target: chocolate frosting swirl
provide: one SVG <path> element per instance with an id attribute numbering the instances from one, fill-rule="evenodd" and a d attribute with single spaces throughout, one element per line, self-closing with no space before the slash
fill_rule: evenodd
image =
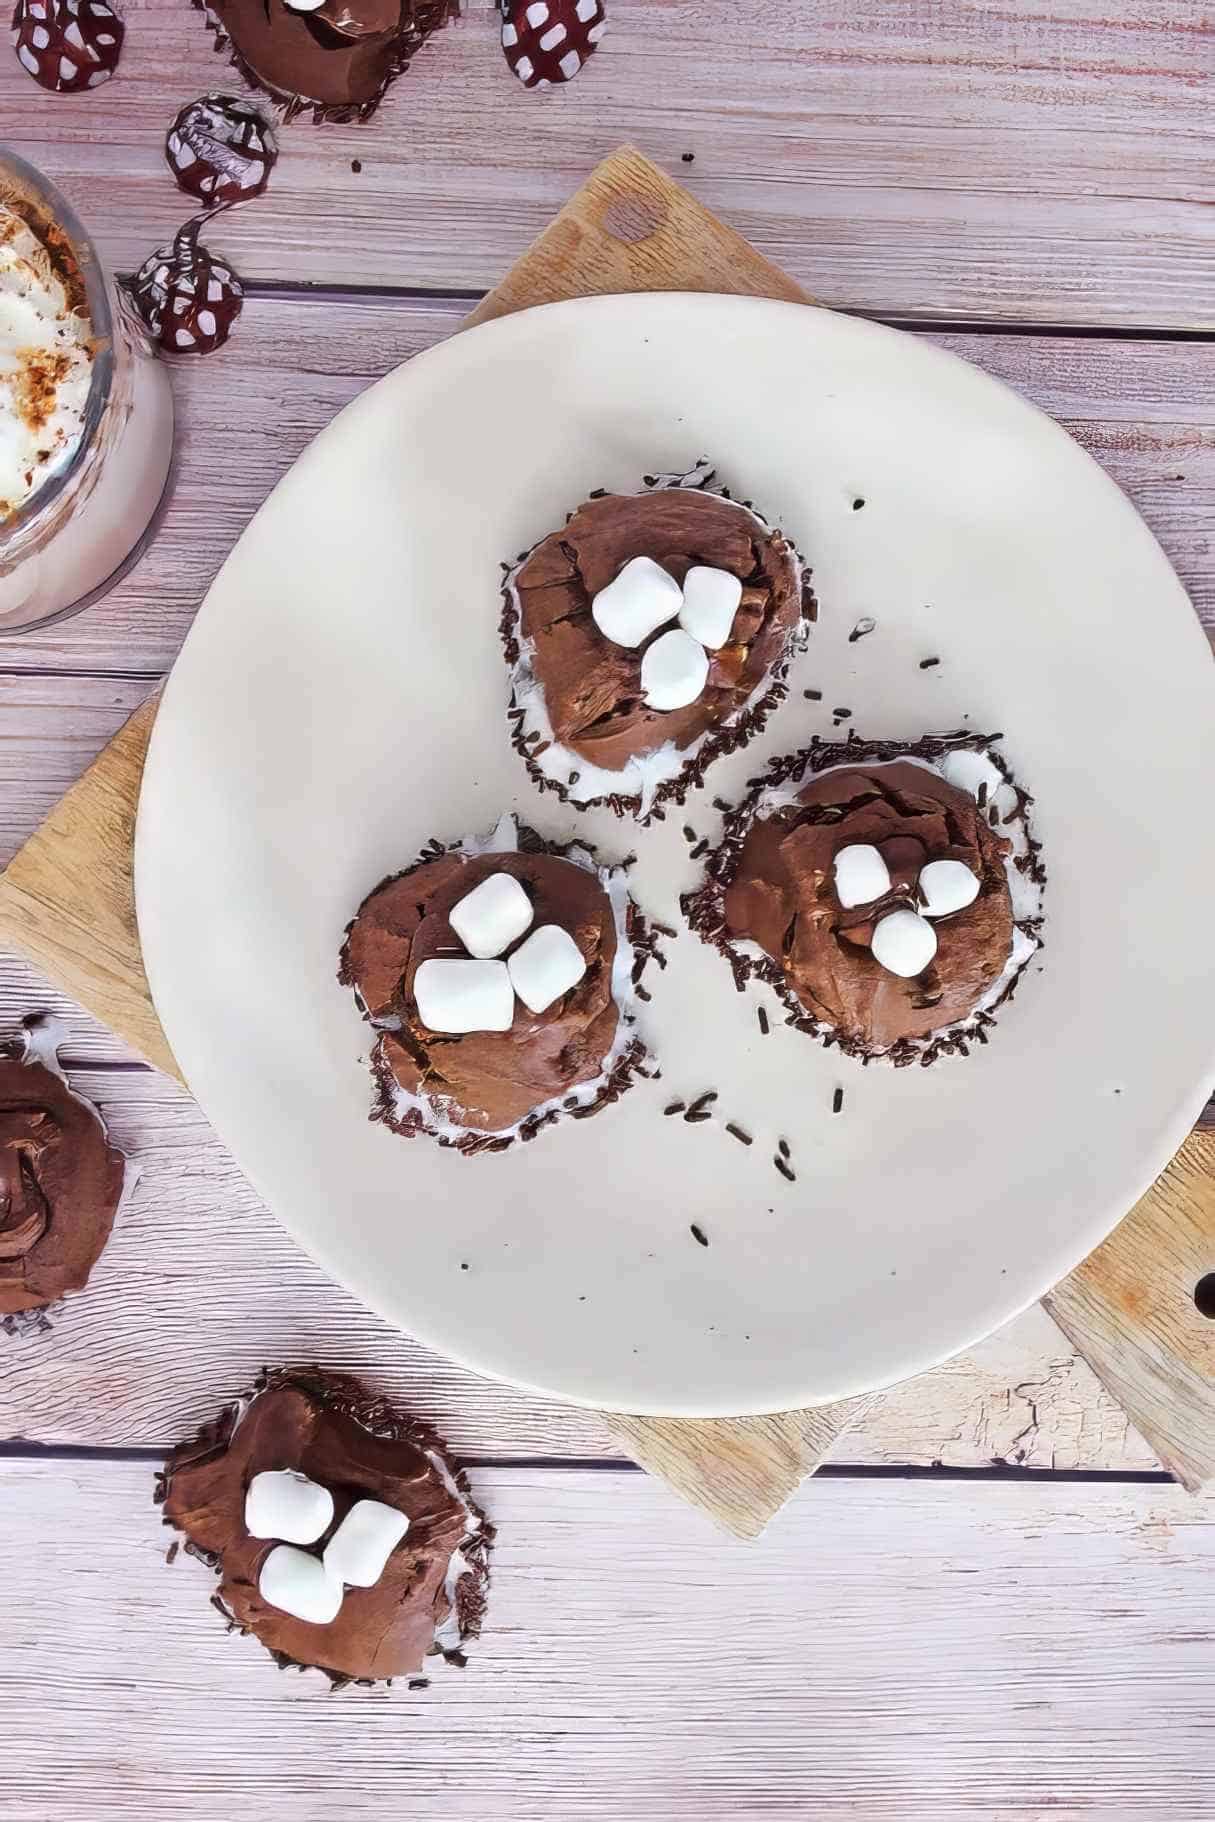
<path id="1" fill-rule="evenodd" d="M 566 524 L 535 547 L 512 580 L 520 605 L 521 633 L 534 647 L 532 664 L 557 741 L 582 758 L 612 772 L 672 741 L 680 751 L 736 713 L 760 686 L 782 654 L 803 613 L 801 566 L 791 545 L 740 505 L 699 489 L 661 488 L 635 496 L 611 495 L 586 502 Z M 710 655 L 709 677 L 700 697 L 683 709 L 661 712 L 647 707 L 640 688 L 644 645 L 633 650 L 613 644 L 600 632 L 591 615 L 592 598 L 612 581 L 626 562 L 640 555 L 650 556 L 681 583 L 694 563 L 727 570 L 744 584 L 728 643 Z"/>
<path id="2" fill-rule="evenodd" d="M 611 901 L 592 870 L 547 852 L 492 853 L 471 858 L 454 852 L 420 864 L 383 883 L 365 900 L 348 930 L 340 961 L 339 980 L 355 989 L 370 1021 L 394 1026 L 378 1040 L 376 1065 L 405 1090 L 448 1105 L 452 1121 L 481 1132 L 496 1132 L 514 1125 L 537 1107 L 600 1075 L 617 1031 L 619 1012 L 611 991 L 617 936 Z M 534 925 L 558 924 L 576 940 L 587 970 L 576 986 L 538 1015 L 517 1000 L 510 1031 L 446 1035 L 430 1031 L 420 1020 L 411 985 L 419 965 L 428 958 L 466 953 L 448 922 L 452 907 L 489 875 L 506 872 L 520 881 L 533 904 Z"/>
<path id="3" fill-rule="evenodd" d="M 109 1142 L 97 1111 L 70 1091 L 62 1077 L 41 1063 L 9 1054 L 0 1056 L 0 1316 L 41 1308 L 83 1287 L 110 1234 L 124 1185 L 125 1159 Z"/>
<path id="4" fill-rule="evenodd" d="M 821 773 L 797 791 L 795 803 L 755 815 L 724 903 L 726 929 L 732 938 L 752 938 L 777 963 L 808 1013 L 863 1050 L 882 1052 L 907 1039 L 921 1039 L 967 1017 L 997 982 L 1012 952 L 1014 918 L 1005 862 L 1011 844 L 990 826 L 984 809 L 935 771 L 905 759 L 884 763 L 845 765 Z M 873 957 L 868 946 L 878 918 L 899 906 L 915 906 L 915 880 L 927 861 L 961 860 L 979 877 L 979 895 L 969 907 L 934 922 L 939 946 L 932 964 L 912 980 L 888 973 Z M 881 901 L 845 911 L 833 888 L 836 851 L 854 843 L 873 844 L 884 855 L 892 889 Z"/>
<path id="5" fill-rule="evenodd" d="M 486 1554 L 493 1536 L 434 1432 L 368 1395 L 356 1381 L 303 1370 L 274 1373 L 253 1395 L 169 1456 L 158 1492 L 165 1515 L 220 1571 L 219 1602 L 242 1629 L 250 1630 L 280 1661 L 323 1668 L 335 1679 L 380 1679 L 416 1674 L 436 1648 L 452 1652 L 479 1629 L 486 1585 Z M 262 1470 L 301 1471 L 333 1493 L 333 1524 L 313 1548 L 318 1552 L 357 1499 L 376 1499 L 408 1515 L 410 1526 L 373 1587 L 347 1587 L 338 1616 L 327 1625 L 308 1623 L 266 1603 L 257 1589 L 261 1566 L 276 1542 L 251 1537 L 243 1520 L 248 1482 Z M 436 1647 L 436 1630 L 451 1643 Z"/>

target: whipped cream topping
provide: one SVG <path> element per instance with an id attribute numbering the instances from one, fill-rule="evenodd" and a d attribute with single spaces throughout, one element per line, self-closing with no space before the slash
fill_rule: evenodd
<path id="1" fill-rule="evenodd" d="M 70 460 L 81 440 L 92 375 L 93 351 L 90 323 L 77 309 L 46 245 L 20 215 L 0 201 L 0 526 Z"/>

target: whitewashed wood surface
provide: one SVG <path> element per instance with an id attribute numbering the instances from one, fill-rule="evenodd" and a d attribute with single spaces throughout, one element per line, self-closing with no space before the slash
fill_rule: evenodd
<path id="1" fill-rule="evenodd" d="M 952 0 L 866 0 L 844 7 L 799 0 L 610 0 L 609 38 L 579 81 L 551 94 L 526 94 L 505 69 L 490 0 L 471 0 L 462 19 L 427 46 L 368 127 L 288 127 L 270 194 L 217 226 L 216 238 L 251 278 L 483 290 L 496 280 L 601 156 L 632 140 L 824 302 L 890 316 L 1189 327 L 1215 322 L 1210 195 L 1210 41 L 1203 0 L 1170 0 L 1163 7 L 1090 6 L 1081 0 L 1020 0 L 1011 6 Z M 136 265 L 187 213 L 163 162 L 163 138 L 178 106 L 208 88 L 242 86 L 186 0 L 123 0 L 128 35 L 119 76 L 100 93 L 50 98 L 29 82 L 11 56 L 0 60 L 2 136 L 62 178 L 121 265 Z"/>
<path id="2" fill-rule="evenodd" d="M 87 1292 L 58 1311 L 49 1335 L 0 1339 L 0 1711 L 7 1725 L 0 1822 L 444 1817 L 504 1821 L 848 1816 L 894 1822 L 1207 1822 L 1211 1699 L 1209 1594 L 1215 1507 L 1156 1480 L 1150 1450 L 1040 1309 L 977 1349 L 882 1399 L 758 1545 L 737 1545 L 617 1457 L 597 1418 L 479 1380 L 392 1331 L 326 1280 L 258 1203 L 192 1103 L 12 957 L 0 956 L 0 1039 L 38 1008 L 65 1018 L 67 1058 L 144 1174 Z M 446 335 L 607 150 L 632 139 L 823 301 L 918 325 L 1060 417 L 1136 501 L 1215 633 L 1215 330 L 1209 36 L 1200 0 L 1096 13 L 1078 0 L 870 0 L 835 10 L 804 0 L 610 0 L 611 36 L 586 74 L 565 92 L 526 96 L 501 64 L 491 0 L 466 0 L 464 19 L 424 52 L 369 127 L 289 127 L 268 194 L 212 230 L 254 285 L 230 348 L 173 376 L 182 430 L 177 490 L 152 551 L 108 601 L 61 629 L 0 643 L 0 865 L 168 667 L 219 562 L 280 474 L 327 419 L 370 380 Z M 163 1564 L 166 1536 L 150 1503 L 152 1461 L 270 1361 L 350 1367 L 440 1425 L 467 1458 L 502 1534 L 488 1637 L 468 1668 L 418 1692 L 345 1692 L 276 1672 L 251 1642 L 224 1637 L 197 1563 Z M 178 105 L 213 87 L 242 88 L 186 0 L 121 0 L 129 35 L 119 78 L 91 96 L 46 96 L 0 45 L 0 136 L 63 182 L 118 265 L 130 268 L 189 213 L 162 160 L 163 134 Z"/>
<path id="3" fill-rule="evenodd" d="M 640 1472 L 478 1471 L 473 1486 L 500 1527 L 487 1629 L 463 1672 L 438 1668 L 426 1689 L 328 1692 L 320 1678 L 280 1672 L 252 1640 L 228 1634 L 207 1599 L 214 1578 L 186 1555 L 166 1566 L 167 1533 L 151 1503 L 152 1463 L 0 1461 L 0 1508 L 5 1512 L 5 1632 L 0 1677 L 8 1756 L 0 1796 L 2 1822 L 56 1822 L 103 1815 L 114 1822 L 214 1822 L 214 1818 L 370 1819 L 599 1822 L 757 1822 L 776 1815 L 812 1822 L 841 1815 L 891 1822 L 1210 1822 L 1209 1745 L 1215 1717 L 1210 1589 L 1215 1566 L 1215 1507 L 1168 1486 L 812 1480 L 755 1546 L 728 1541 Z"/>

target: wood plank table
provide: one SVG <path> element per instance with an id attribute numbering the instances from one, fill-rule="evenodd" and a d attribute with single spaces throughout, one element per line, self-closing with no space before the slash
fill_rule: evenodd
<path id="1" fill-rule="evenodd" d="M 0 1502 L 7 1548 L 0 1588 L 0 1705 L 10 1743 L 0 1795 L 2 1822 L 106 1818 L 556 1817 L 816 1818 L 1177 1822 L 1210 1817 L 1202 1754 L 1215 1714 L 1210 1597 L 1215 1501 L 1183 1495 L 1040 1309 L 954 1362 L 886 1396 L 755 1546 L 733 1543 L 620 1458 L 596 1417 L 479 1380 L 391 1330 L 326 1280 L 263 1210 L 187 1095 L 134 1058 L 14 957 L 0 957 L 0 1036 L 36 1007 L 59 1011 L 71 1031 L 66 1058 L 144 1174 L 87 1293 L 65 1306 L 50 1334 L 0 1347 Z M 108 601 L 53 632 L 0 642 L 0 864 L 165 672 L 220 559 L 277 478 L 329 416 L 366 384 L 449 332 L 605 151 L 630 138 L 824 301 L 906 325 L 997 373 L 1067 424 L 1137 502 L 1215 631 L 1215 271 L 1210 204 L 1212 47 L 1197 0 L 1097 17 L 1073 0 L 974 6 L 951 0 L 865 0 L 840 14 L 802 0 L 612 0 L 605 49 L 568 91 L 525 95 L 501 64 L 490 0 L 473 0 L 364 127 L 288 127 L 269 192 L 214 234 L 251 282 L 243 320 L 224 354 L 174 372 L 181 434 L 179 483 L 156 543 Z M 155 1460 L 267 1362 L 310 1359 L 358 1371 L 446 1431 L 502 1530 L 489 1632 L 466 1673 L 436 1677 L 427 1691 L 325 1693 L 317 1678 L 280 1678 L 252 1644 L 222 1635 L 198 1564 L 162 1565 L 165 1537 L 149 1499 Z M 45 96 L 0 46 L 0 135 L 68 189 L 116 266 L 128 270 L 187 213 L 162 161 L 163 134 L 178 105 L 211 87 L 239 88 L 186 0 L 126 0 L 127 40 L 119 78 L 91 96 Z"/>

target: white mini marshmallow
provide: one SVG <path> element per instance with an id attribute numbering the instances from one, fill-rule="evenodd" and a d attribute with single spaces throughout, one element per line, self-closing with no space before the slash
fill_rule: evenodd
<path id="1" fill-rule="evenodd" d="M 889 892 L 891 882 L 887 866 L 878 848 L 870 844 L 857 843 L 847 845 L 838 850 L 834 858 L 834 874 L 836 893 L 841 907 L 850 908 L 877 900 Z"/>
<path id="2" fill-rule="evenodd" d="M 586 964 L 573 938 L 558 925 L 540 926 L 512 955 L 507 965 L 514 990 L 533 1014 L 540 1014 L 578 982 L 586 972 Z"/>
<path id="3" fill-rule="evenodd" d="M 479 1031 L 504 1031 L 510 1029 L 514 1014 L 514 999 L 506 963 L 501 961 L 434 958 L 422 962 L 415 973 L 413 987 L 420 1019 L 434 1032 L 457 1034 Z"/>
<path id="4" fill-rule="evenodd" d="M 940 760 L 938 769 L 943 777 L 957 788 L 977 798 L 982 785 L 987 787 L 987 801 L 992 801 L 1005 781 L 999 769 L 985 753 L 966 748 L 958 748 L 948 753 Z"/>
<path id="5" fill-rule="evenodd" d="M 649 707 L 662 711 L 670 711 L 689 705 L 701 695 L 708 677 L 709 659 L 701 643 L 682 629 L 674 629 L 662 635 L 642 655 L 641 672 L 642 692 Z"/>
<path id="6" fill-rule="evenodd" d="M 737 577 L 725 570 L 696 564 L 687 573 L 683 588 L 683 603 L 679 616 L 680 625 L 694 638 L 710 650 L 716 650 L 727 642 L 741 598 L 743 584 Z"/>
<path id="7" fill-rule="evenodd" d="M 378 1500 L 364 1498 L 353 1505 L 328 1543 L 323 1554 L 324 1566 L 335 1580 L 350 1586 L 371 1587 L 379 1580 L 391 1553 L 408 1529 L 409 1519 L 406 1514 Z"/>
<path id="8" fill-rule="evenodd" d="M 635 649 L 659 627 L 679 614 L 683 598 L 680 586 L 671 575 L 649 557 L 639 556 L 627 562 L 613 581 L 595 595 L 591 606 L 592 616 L 601 633 L 612 643 Z"/>
<path id="9" fill-rule="evenodd" d="M 286 4 L 292 10 L 303 12 L 310 12 L 318 10 L 324 4 L 326 0 L 286 0 Z"/>
<path id="10" fill-rule="evenodd" d="M 870 949 L 874 957 L 885 970 L 903 978 L 912 978 L 923 972 L 934 958 L 937 948 L 937 935 L 931 924 L 910 909 L 899 909 L 880 919 L 873 932 Z"/>
<path id="11" fill-rule="evenodd" d="M 321 1559 L 288 1544 L 280 1544 L 270 1551 L 262 1565 L 258 1583 L 259 1593 L 267 1603 L 301 1620 L 320 1625 L 328 1624 L 335 1618 L 342 1604 L 343 1594 L 342 1584 L 330 1575 Z"/>
<path id="12" fill-rule="evenodd" d="M 512 874 L 498 873 L 489 876 L 455 905 L 449 916 L 450 925 L 472 957 L 480 959 L 496 958 L 529 928 L 535 915 L 526 891 Z"/>
<path id="13" fill-rule="evenodd" d="M 977 898 L 980 888 L 980 880 L 965 863 L 951 859 L 941 859 L 927 864 L 920 872 L 918 886 L 923 915 L 928 918 L 946 917 L 970 905 Z"/>
<path id="14" fill-rule="evenodd" d="M 272 1470 L 254 1474 L 247 1489 L 244 1516 L 246 1529 L 253 1538 L 271 1538 L 291 1544 L 308 1544 L 316 1541 L 333 1521 L 334 1505 L 331 1492 L 302 1473 L 291 1470 Z"/>

